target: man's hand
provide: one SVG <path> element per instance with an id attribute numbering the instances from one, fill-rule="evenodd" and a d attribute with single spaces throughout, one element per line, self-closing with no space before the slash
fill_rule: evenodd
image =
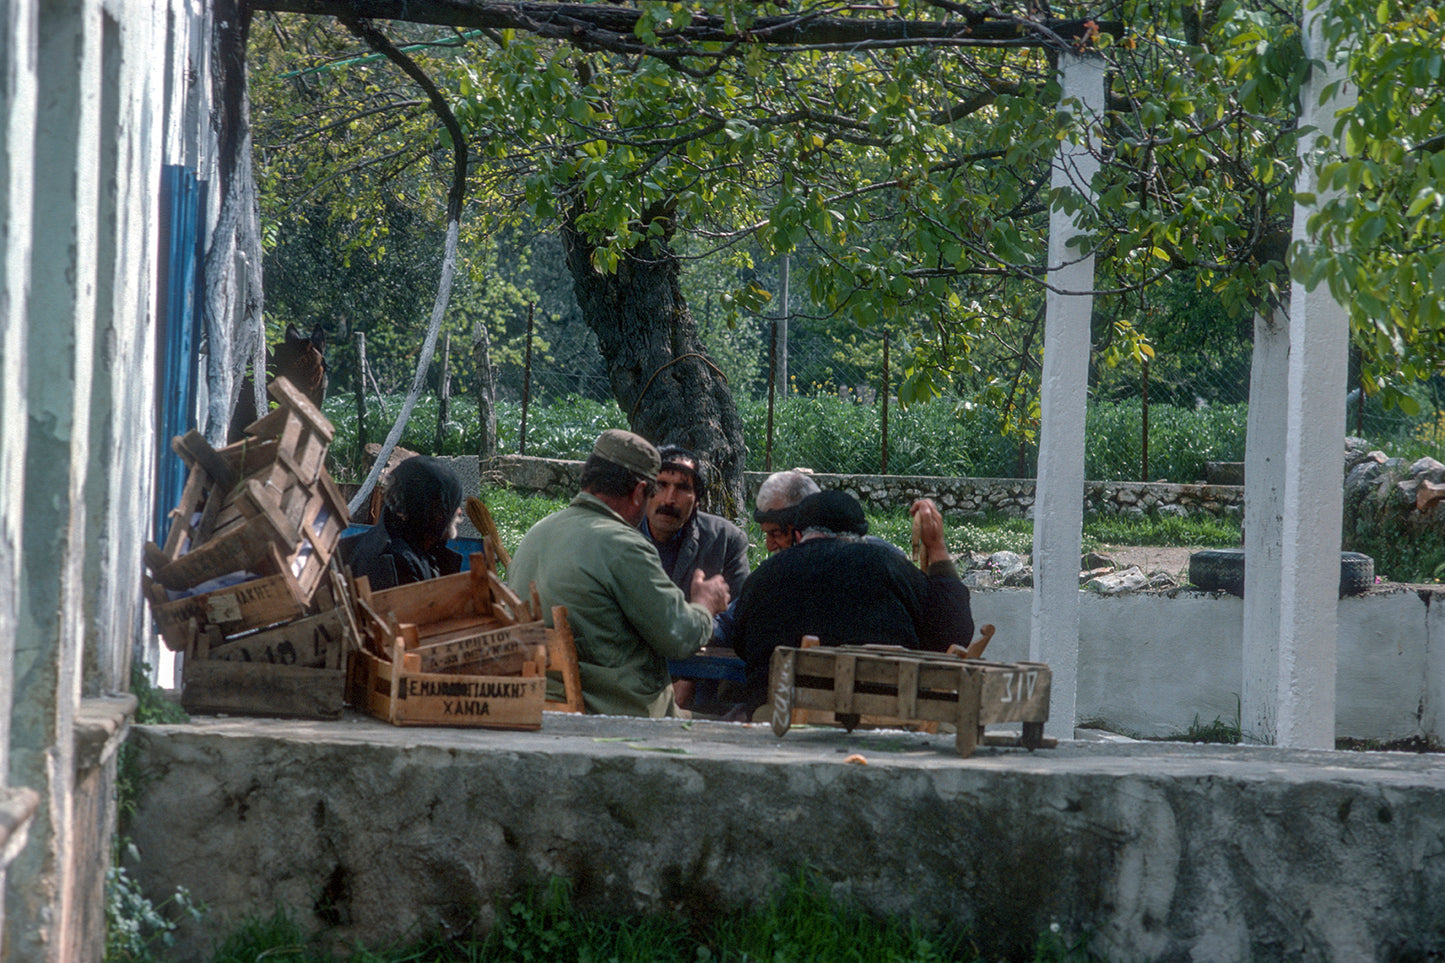
<path id="1" fill-rule="evenodd" d="M 925 570 L 935 562 L 947 560 L 950 556 L 945 543 L 942 517 L 936 505 L 930 498 L 917 499 L 910 508 L 915 533 L 923 547 L 925 556 L 923 566 Z"/>
<path id="2" fill-rule="evenodd" d="M 730 591 L 724 578 L 721 574 L 709 578 L 704 576 L 702 569 L 695 569 L 692 577 L 689 594 L 690 602 L 704 606 L 713 615 L 717 615 L 726 609 L 731 599 Z"/>

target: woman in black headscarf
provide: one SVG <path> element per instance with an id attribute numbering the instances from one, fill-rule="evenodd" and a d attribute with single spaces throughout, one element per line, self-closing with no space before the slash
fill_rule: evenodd
<path id="1" fill-rule="evenodd" d="M 380 522 L 364 533 L 342 540 L 341 555 L 349 563 L 354 577 L 368 576 L 373 591 L 460 572 L 462 556 L 447 547 L 464 494 L 458 477 L 446 465 L 429 456 L 415 456 L 400 463 L 392 472 L 385 492 Z"/>

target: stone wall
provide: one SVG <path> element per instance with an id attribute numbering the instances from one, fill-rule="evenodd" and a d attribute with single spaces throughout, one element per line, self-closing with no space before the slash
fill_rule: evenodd
<path id="1" fill-rule="evenodd" d="M 814 474 L 821 488 L 848 490 L 872 510 L 905 506 L 918 497 L 932 497 L 951 519 L 997 515 L 1031 518 L 1035 487 L 1033 479 L 1022 479 Z M 1113 482 L 1086 482 L 1084 495 L 1086 512 L 1124 516 L 1167 515 L 1191 516 L 1200 515 L 1237 519 L 1242 515 L 1244 487 L 1227 485 Z M 484 473 L 487 480 L 560 498 L 576 493 L 581 462 L 508 455 L 489 460 Z M 478 478 L 476 458 L 455 458 L 449 459 L 466 480 Z M 767 473 L 747 472 L 744 478 L 750 501 Z"/>
<path id="2" fill-rule="evenodd" d="M 1346 438 L 1344 497 L 1345 526 L 1344 547 L 1348 549 L 1396 539 L 1419 542 L 1423 539 L 1437 544 L 1445 534 L 1445 464 L 1427 456 L 1410 463 L 1374 449 L 1364 439 Z"/>

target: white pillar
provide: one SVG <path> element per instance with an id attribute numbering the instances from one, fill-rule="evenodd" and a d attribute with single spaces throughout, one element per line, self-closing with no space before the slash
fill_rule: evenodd
<path id="1" fill-rule="evenodd" d="M 24 516 L 24 459 L 28 427 L 26 362 L 36 107 L 37 22 L 34 4 L 24 1 L 7 4 L 0 20 L 0 410 L 5 414 L 0 420 L 0 799 L 6 795 L 6 787 L 20 785 L 9 772 L 9 751 L 14 681 L 13 665 L 22 572 Z M 0 847 L 0 895 L 6 886 L 7 847 Z M 4 901 L 0 898 L 0 944 L 6 943 Z"/>
<path id="2" fill-rule="evenodd" d="M 1244 544 L 1247 588 L 1243 602 L 1243 660 L 1240 725 L 1244 741 L 1269 744 L 1275 743 L 1277 727 L 1282 536 L 1286 438 L 1287 386 L 1289 358 L 1289 316 L 1283 305 L 1263 310 L 1255 317 L 1245 460 Z"/>
<path id="3" fill-rule="evenodd" d="M 7 949 L 16 959 L 62 961 L 79 958 L 78 934 L 72 931 L 74 888 L 68 875 L 74 820 L 74 721 L 80 698 L 82 653 L 85 636 L 83 562 L 87 548 L 84 492 L 88 459 L 88 424 L 93 361 L 101 17 L 97 0 L 49 0 L 38 5 L 37 98 L 30 293 L 27 317 L 28 417 L 25 464 L 24 588 L 18 608 L 9 771 L 11 783 L 36 788 L 42 800 L 27 846 L 10 868 L 6 881 Z"/>
<path id="4" fill-rule="evenodd" d="M 1277 743 L 1285 747 L 1330 748 L 1334 747 L 1337 618 L 1343 497 L 1343 451 L 1347 373 L 1348 315 L 1323 283 L 1311 292 L 1296 282 L 1291 288 L 1284 504 L 1282 531 Z M 1311 72 L 1301 91 L 1300 128 L 1317 127 L 1319 132 L 1302 135 L 1298 148 L 1303 162 L 1296 190 L 1320 195 L 1314 152 L 1318 142 L 1329 137 L 1335 111 L 1345 103 L 1342 91 L 1320 105 L 1322 88 L 1345 77 L 1344 65 L 1326 61 L 1320 25 L 1329 8 L 1327 3 L 1314 9 L 1306 6 L 1304 40 L 1306 57 L 1323 65 Z M 1311 242 L 1306 223 L 1311 209 L 1295 206 L 1293 239 Z"/>
<path id="5" fill-rule="evenodd" d="M 1084 481 L 1084 434 L 1094 263 L 1092 248 L 1086 242 L 1083 254 L 1068 242 L 1085 234 L 1075 219 L 1056 208 L 1051 212 L 1041 397 L 1040 453 L 1034 509 L 1033 585 L 1029 658 L 1051 664 L 1052 692 L 1046 733 L 1061 739 L 1074 737 L 1079 631 L 1079 583 Z M 1051 188 L 1073 187 L 1091 200 L 1090 182 L 1100 165 L 1088 142 L 1105 103 L 1103 61 L 1093 56 L 1062 53 L 1059 60 L 1065 110 L 1081 111 L 1085 141 L 1063 140 L 1053 167 Z"/>

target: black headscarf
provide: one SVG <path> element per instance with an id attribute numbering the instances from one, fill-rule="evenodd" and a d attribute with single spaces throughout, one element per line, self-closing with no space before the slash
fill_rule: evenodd
<path id="1" fill-rule="evenodd" d="M 382 518 L 388 532 L 394 537 L 403 539 L 417 551 L 426 551 L 445 541 L 447 532 L 463 498 L 462 485 L 455 473 L 444 464 L 428 456 L 415 456 L 402 462 L 392 471 L 384 498 Z"/>

